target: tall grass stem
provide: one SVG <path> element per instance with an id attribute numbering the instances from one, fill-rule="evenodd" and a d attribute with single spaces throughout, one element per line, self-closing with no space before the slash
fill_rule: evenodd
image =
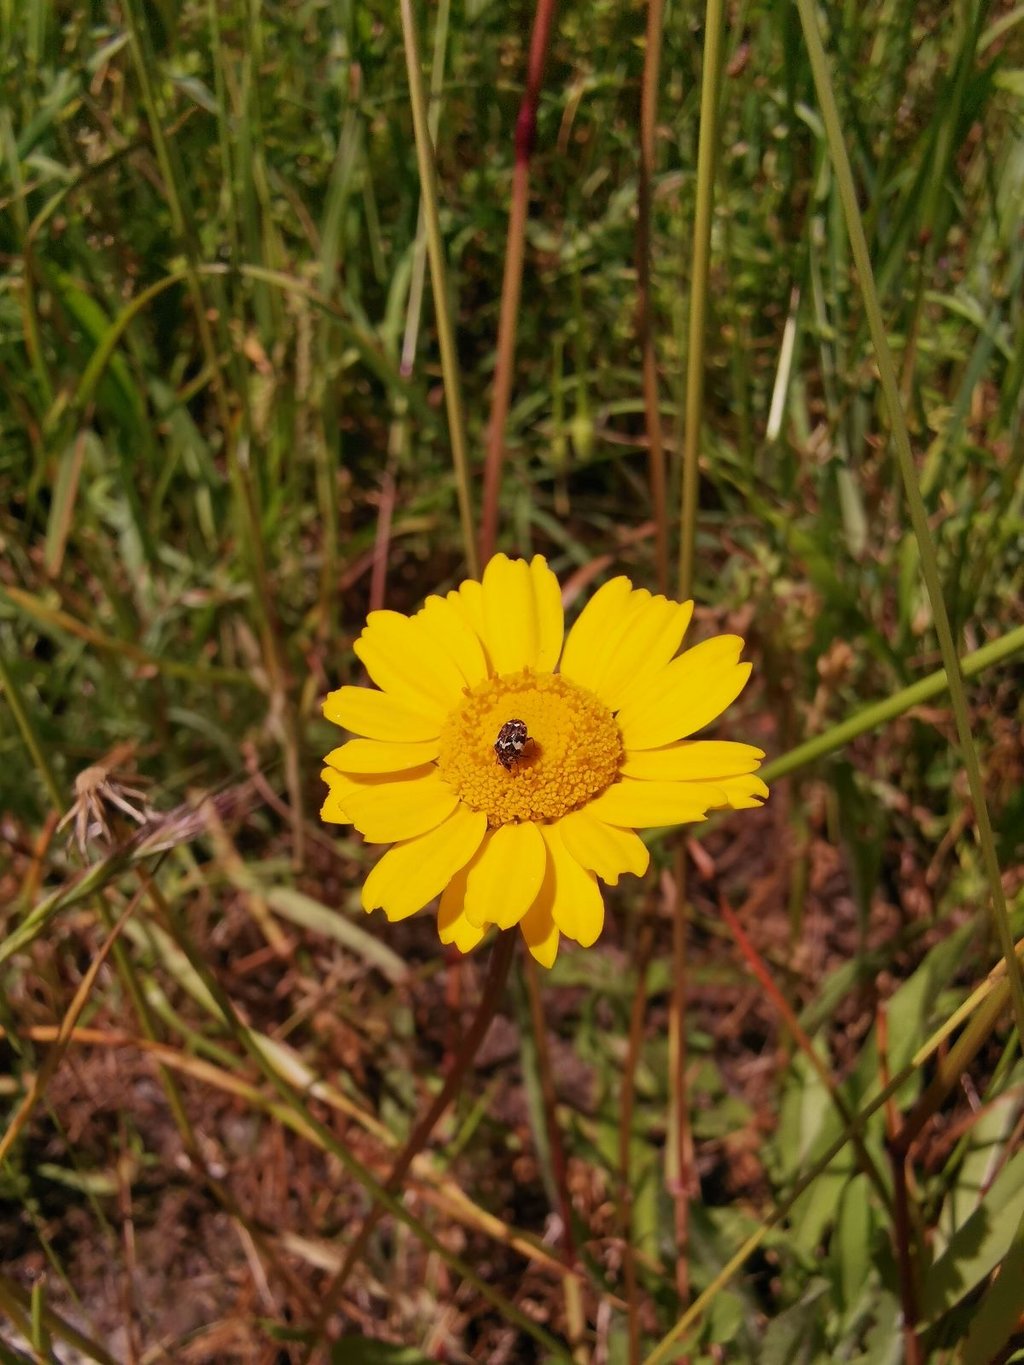
<path id="1" fill-rule="evenodd" d="M 478 578 L 480 570 L 473 521 L 465 415 L 460 374 L 450 307 L 444 246 L 441 231 L 434 150 L 429 128 L 427 103 L 424 91 L 412 0 L 400 0 L 400 12 L 427 242 L 444 385 L 463 545 L 469 576 Z"/>

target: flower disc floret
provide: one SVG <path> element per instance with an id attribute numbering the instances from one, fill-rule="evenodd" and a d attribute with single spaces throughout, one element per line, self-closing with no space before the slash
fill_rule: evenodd
<path id="1" fill-rule="evenodd" d="M 610 711 L 597 697 L 568 678 L 526 670 L 486 680 L 466 690 L 464 702 L 451 713 L 441 731 L 438 765 L 441 777 L 471 809 L 484 812 L 492 829 L 515 821 L 552 821 L 583 807 L 616 780 L 624 754 L 620 731 Z M 524 722 L 531 740 L 509 771 L 497 761 L 494 744 L 503 726 L 513 717 Z"/>

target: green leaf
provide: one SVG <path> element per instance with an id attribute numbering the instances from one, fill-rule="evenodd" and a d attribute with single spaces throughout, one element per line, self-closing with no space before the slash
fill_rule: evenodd
<path id="1" fill-rule="evenodd" d="M 877 1302 L 874 1323 L 867 1336 L 865 1352 L 854 1361 L 852 1365 L 900 1365 L 903 1360 L 903 1341 L 900 1329 L 901 1307 L 898 1299 L 894 1295 L 882 1293 Z"/>
<path id="2" fill-rule="evenodd" d="M 956 1232 L 975 1211 L 1006 1156 L 1006 1145 L 1012 1134 L 1019 1116 L 1020 1102 L 1015 1090 L 1024 1078 L 1024 1068 L 1018 1066 L 1007 1078 L 1008 1090 L 983 1108 L 972 1126 L 965 1145 L 966 1150 L 956 1172 L 956 1178 L 943 1203 L 937 1227 L 939 1238 L 932 1255 L 940 1255 Z"/>
<path id="3" fill-rule="evenodd" d="M 1016 1328 L 1020 1318 L 1024 1283 L 1024 1216 L 1015 1233 L 1012 1246 L 1003 1261 L 997 1277 L 987 1289 L 974 1314 L 963 1349 L 962 1365 L 987 1365 L 994 1360 Z"/>
<path id="4" fill-rule="evenodd" d="M 822 1299 L 833 1291 L 827 1281 L 817 1278 L 811 1280 L 806 1292 L 799 1302 L 775 1318 L 770 1324 L 765 1334 L 759 1359 L 761 1365 L 811 1365 L 824 1345 Z"/>
<path id="5" fill-rule="evenodd" d="M 873 1234 L 872 1206 L 867 1178 L 862 1173 L 849 1181 L 842 1193 L 838 1209 L 833 1249 L 833 1256 L 837 1263 L 838 1277 L 844 1306 L 848 1309 L 856 1300 L 866 1280 L 871 1264 L 871 1245 Z"/>
<path id="6" fill-rule="evenodd" d="M 922 1316 L 925 1321 L 933 1321 L 975 1288 L 1006 1256 L 1015 1242 L 1024 1213 L 1024 1151 L 1019 1151 L 1004 1167 L 973 1214 L 956 1232 L 945 1251 L 928 1272 L 922 1294 Z"/>

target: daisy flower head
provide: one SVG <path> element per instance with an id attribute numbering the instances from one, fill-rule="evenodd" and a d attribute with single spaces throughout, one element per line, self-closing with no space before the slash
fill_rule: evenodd
<path id="1" fill-rule="evenodd" d="M 362 889 L 362 904 L 397 922 L 439 897 L 438 926 L 441 940 L 469 952 L 493 925 L 506 930 L 518 924 L 531 954 L 545 966 L 553 965 L 561 935 L 589 947 L 603 930 L 604 906 L 599 880 L 614 886 L 624 872 L 644 874 L 650 854 L 635 830 L 704 820 L 709 809 L 757 807 L 768 790 L 756 773 L 763 751 L 743 743 L 690 738 L 728 708 L 747 682 L 751 664 L 739 662 L 743 641 L 735 635 L 716 636 L 679 653 L 694 604 L 670 601 L 617 576 L 597 590 L 566 635 L 559 583 L 543 557 L 515 561 L 500 553 L 490 560 L 480 581 L 468 580 L 445 596 L 433 596 L 411 617 L 389 610 L 371 612 L 354 649 L 376 687 L 344 686 L 326 697 L 324 716 L 356 736 L 327 755 L 322 775 L 329 789 L 321 814 L 324 821 L 352 824 L 369 843 L 392 844 L 372 869 Z"/>

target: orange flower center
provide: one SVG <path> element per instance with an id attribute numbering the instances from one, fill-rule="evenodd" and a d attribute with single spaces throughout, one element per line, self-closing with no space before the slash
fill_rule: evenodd
<path id="1" fill-rule="evenodd" d="M 609 709 L 589 691 L 558 675 L 534 673 L 530 670 L 489 679 L 467 690 L 463 703 L 449 715 L 441 732 L 438 765 L 441 776 L 470 808 L 486 812 L 491 828 L 514 821 L 551 821 L 587 804 L 616 779 L 624 754 L 620 731 Z M 506 749 L 507 763 L 500 761 L 494 744 L 512 719 L 524 722 L 529 739 L 515 755 Z"/>

